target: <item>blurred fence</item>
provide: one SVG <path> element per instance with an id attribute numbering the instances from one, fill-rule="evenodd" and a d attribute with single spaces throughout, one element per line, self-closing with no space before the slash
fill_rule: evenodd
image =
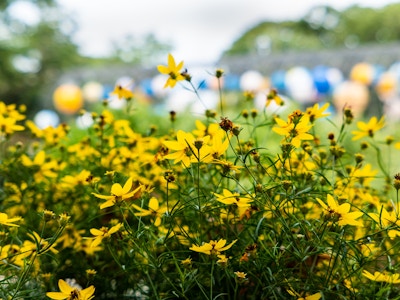
<path id="1" fill-rule="evenodd" d="M 346 77 L 350 72 L 352 67 L 359 62 L 366 62 L 387 67 L 400 60 L 400 43 L 394 43 L 392 44 L 377 44 L 361 46 L 353 49 L 329 49 L 325 50 L 301 52 L 293 51 L 277 54 L 255 54 L 243 56 L 232 56 L 223 58 L 217 63 L 220 67 L 224 68 L 231 73 L 240 74 L 250 69 L 259 71 L 266 75 L 270 74 L 275 71 L 281 69 L 286 70 L 296 66 L 302 66 L 310 69 L 318 65 L 323 65 L 340 69 Z"/>
<path id="2" fill-rule="evenodd" d="M 274 54 L 256 54 L 232 56 L 222 58 L 216 63 L 216 67 L 222 67 L 227 73 L 236 74 L 241 74 L 249 70 L 256 70 L 267 76 L 278 70 L 287 70 L 294 67 L 299 66 L 305 67 L 311 69 L 316 66 L 323 65 L 340 69 L 345 76 L 348 76 L 353 66 L 360 62 L 365 62 L 386 67 L 400 61 L 400 43 L 395 43 L 391 44 L 377 44 L 361 46 L 353 49 L 330 49 L 315 51 L 289 51 L 284 53 Z M 114 82 L 116 78 L 123 76 L 127 76 L 141 80 L 140 79 L 152 77 L 158 74 L 156 67 L 152 68 L 147 68 L 133 67 L 128 64 L 126 65 L 116 65 L 87 68 L 78 68 L 65 73 L 58 81 L 63 82 L 70 80 L 77 82 L 85 82 L 93 80 L 103 83 L 107 83 Z"/>

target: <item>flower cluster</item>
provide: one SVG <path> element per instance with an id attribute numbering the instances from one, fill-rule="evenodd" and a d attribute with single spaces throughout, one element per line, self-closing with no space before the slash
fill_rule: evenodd
<path id="1" fill-rule="evenodd" d="M 291 112 L 276 90 L 272 89 L 265 96 L 265 106 L 262 112 L 252 106 L 253 94 L 247 90 L 244 101 L 232 106 L 221 100 L 220 113 L 210 110 L 191 123 L 186 115 L 170 114 L 170 120 L 149 114 L 146 118 L 132 110 L 121 112 L 98 106 L 91 114 L 94 123 L 84 131 L 65 125 L 40 129 L 23 115 L 23 108 L 0 103 L 0 162 L 0 299 L 33 298 L 68 299 L 119 298 L 156 299 L 160 298 L 213 299 L 227 294 L 233 299 L 391 299 L 399 294 L 400 259 L 398 255 L 400 231 L 399 212 L 399 163 L 392 158 L 398 156 L 399 137 L 397 132 L 391 132 L 390 138 L 381 138 L 386 129 L 384 119 L 373 118 L 352 123 L 351 110 L 342 117 L 328 114 L 329 104 L 318 103 L 303 110 L 297 107 Z M 170 54 L 167 65 L 157 67 L 166 77 L 165 87 L 172 88 L 182 83 L 199 96 L 182 61 L 178 65 Z M 147 105 L 133 102 L 133 93 L 118 85 L 112 94 L 130 101 L 128 105 Z M 220 81 L 225 72 L 217 70 L 214 77 Z M 277 111 L 271 112 L 271 100 L 279 104 Z M 242 100 L 244 95 L 228 95 Z"/>

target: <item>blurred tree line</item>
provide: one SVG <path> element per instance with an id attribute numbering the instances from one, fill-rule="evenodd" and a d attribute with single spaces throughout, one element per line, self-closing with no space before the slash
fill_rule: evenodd
<path id="1" fill-rule="evenodd" d="M 340 47 L 355 48 L 359 45 L 371 43 L 388 43 L 400 40 L 400 4 L 391 4 L 380 9 L 376 9 L 353 6 L 341 12 L 334 9 L 328 6 L 318 6 L 311 9 L 304 17 L 297 21 L 269 22 L 270 21 L 260 23 L 246 32 L 233 43 L 232 47 L 224 53 L 225 56 L 255 53 L 264 54 L 282 52 L 290 50 L 301 50 L 301 51 Z"/>
<path id="2" fill-rule="evenodd" d="M 51 93 L 50 88 L 61 74 L 70 68 L 103 64 L 129 63 L 135 65 L 149 62 L 154 57 L 168 53 L 170 46 L 160 42 L 152 35 L 141 37 L 134 37 L 130 36 L 123 40 L 114 42 L 114 50 L 107 58 L 91 58 L 83 56 L 79 53 L 79 47 L 73 42 L 72 37 L 78 28 L 73 18 L 62 10 L 58 5 L 56 0 L 0 0 L 0 100 L 9 103 L 26 104 L 30 115 L 43 108 L 51 99 Z"/>

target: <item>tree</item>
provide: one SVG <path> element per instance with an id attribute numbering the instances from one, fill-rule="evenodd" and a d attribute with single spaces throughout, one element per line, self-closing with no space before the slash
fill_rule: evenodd
<path id="1" fill-rule="evenodd" d="M 117 62 L 122 62 L 131 64 L 136 65 L 147 66 L 154 66 L 155 63 L 159 62 L 161 58 L 165 57 L 166 53 L 170 52 L 172 48 L 168 43 L 164 43 L 159 41 L 153 34 L 147 34 L 147 35 L 140 37 L 129 35 L 123 39 L 119 41 L 114 41 L 114 48 L 112 53 L 110 59 Z"/>
<path id="2" fill-rule="evenodd" d="M 50 83 L 65 69 L 79 63 L 82 59 L 78 52 L 77 46 L 71 41 L 70 36 L 74 29 L 74 23 L 70 18 L 62 14 L 55 1 L 51 0 L 37 0 L 32 2 L 8 0 L 0 2 L 0 99 L 7 103 L 26 104 L 30 112 L 41 107 L 44 100 L 42 94 L 43 87 Z M 31 11 L 30 19 L 19 15 L 20 11 Z"/>
<path id="3" fill-rule="evenodd" d="M 400 13 L 400 4 L 392 4 L 380 9 L 375 9 L 356 6 L 350 7 L 342 12 L 340 12 L 328 6 L 318 6 L 313 8 L 301 19 L 297 21 L 269 22 L 270 21 L 263 22 L 250 29 L 235 41 L 230 49 L 224 53 L 225 56 L 241 54 L 247 54 L 256 52 L 260 50 L 260 42 L 263 46 L 268 45 L 267 49 L 261 49 L 271 52 L 280 52 L 290 50 L 315 50 L 334 47 L 338 48 L 347 47 L 352 48 L 362 44 L 377 43 L 388 43 L 400 40 L 400 20 L 398 16 Z"/>

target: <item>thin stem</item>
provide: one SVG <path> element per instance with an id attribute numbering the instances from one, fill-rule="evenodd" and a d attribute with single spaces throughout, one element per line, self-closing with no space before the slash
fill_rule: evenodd
<path id="1" fill-rule="evenodd" d="M 213 285 L 214 277 L 213 279 L 214 265 L 215 263 L 213 259 L 212 262 L 210 276 L 210 299 L 213 299 Z"/>
<path id="2" fill-rule="evenodd" d="M 222 117 L 223 115 L 223 106 L 222 91 L 221 82 L 220 77 L 217 77 L 218 83 L 219 98 L 220 102 L 220 113 Z"/>
<path id="3" fill-rule="evenodd" d="M 19 278 L 16 289 L 15 289 L 14 293 L 10 299 L 11 300 L 16 299 L 16 297 L 20 290 L 23 283 L 30 272 L 31 269 L 37 256 L 37 255 L 36 251 L 32 256 L 29 262 L 28 261 L 28 266 L 23 272 L 22 276 Z"/>

